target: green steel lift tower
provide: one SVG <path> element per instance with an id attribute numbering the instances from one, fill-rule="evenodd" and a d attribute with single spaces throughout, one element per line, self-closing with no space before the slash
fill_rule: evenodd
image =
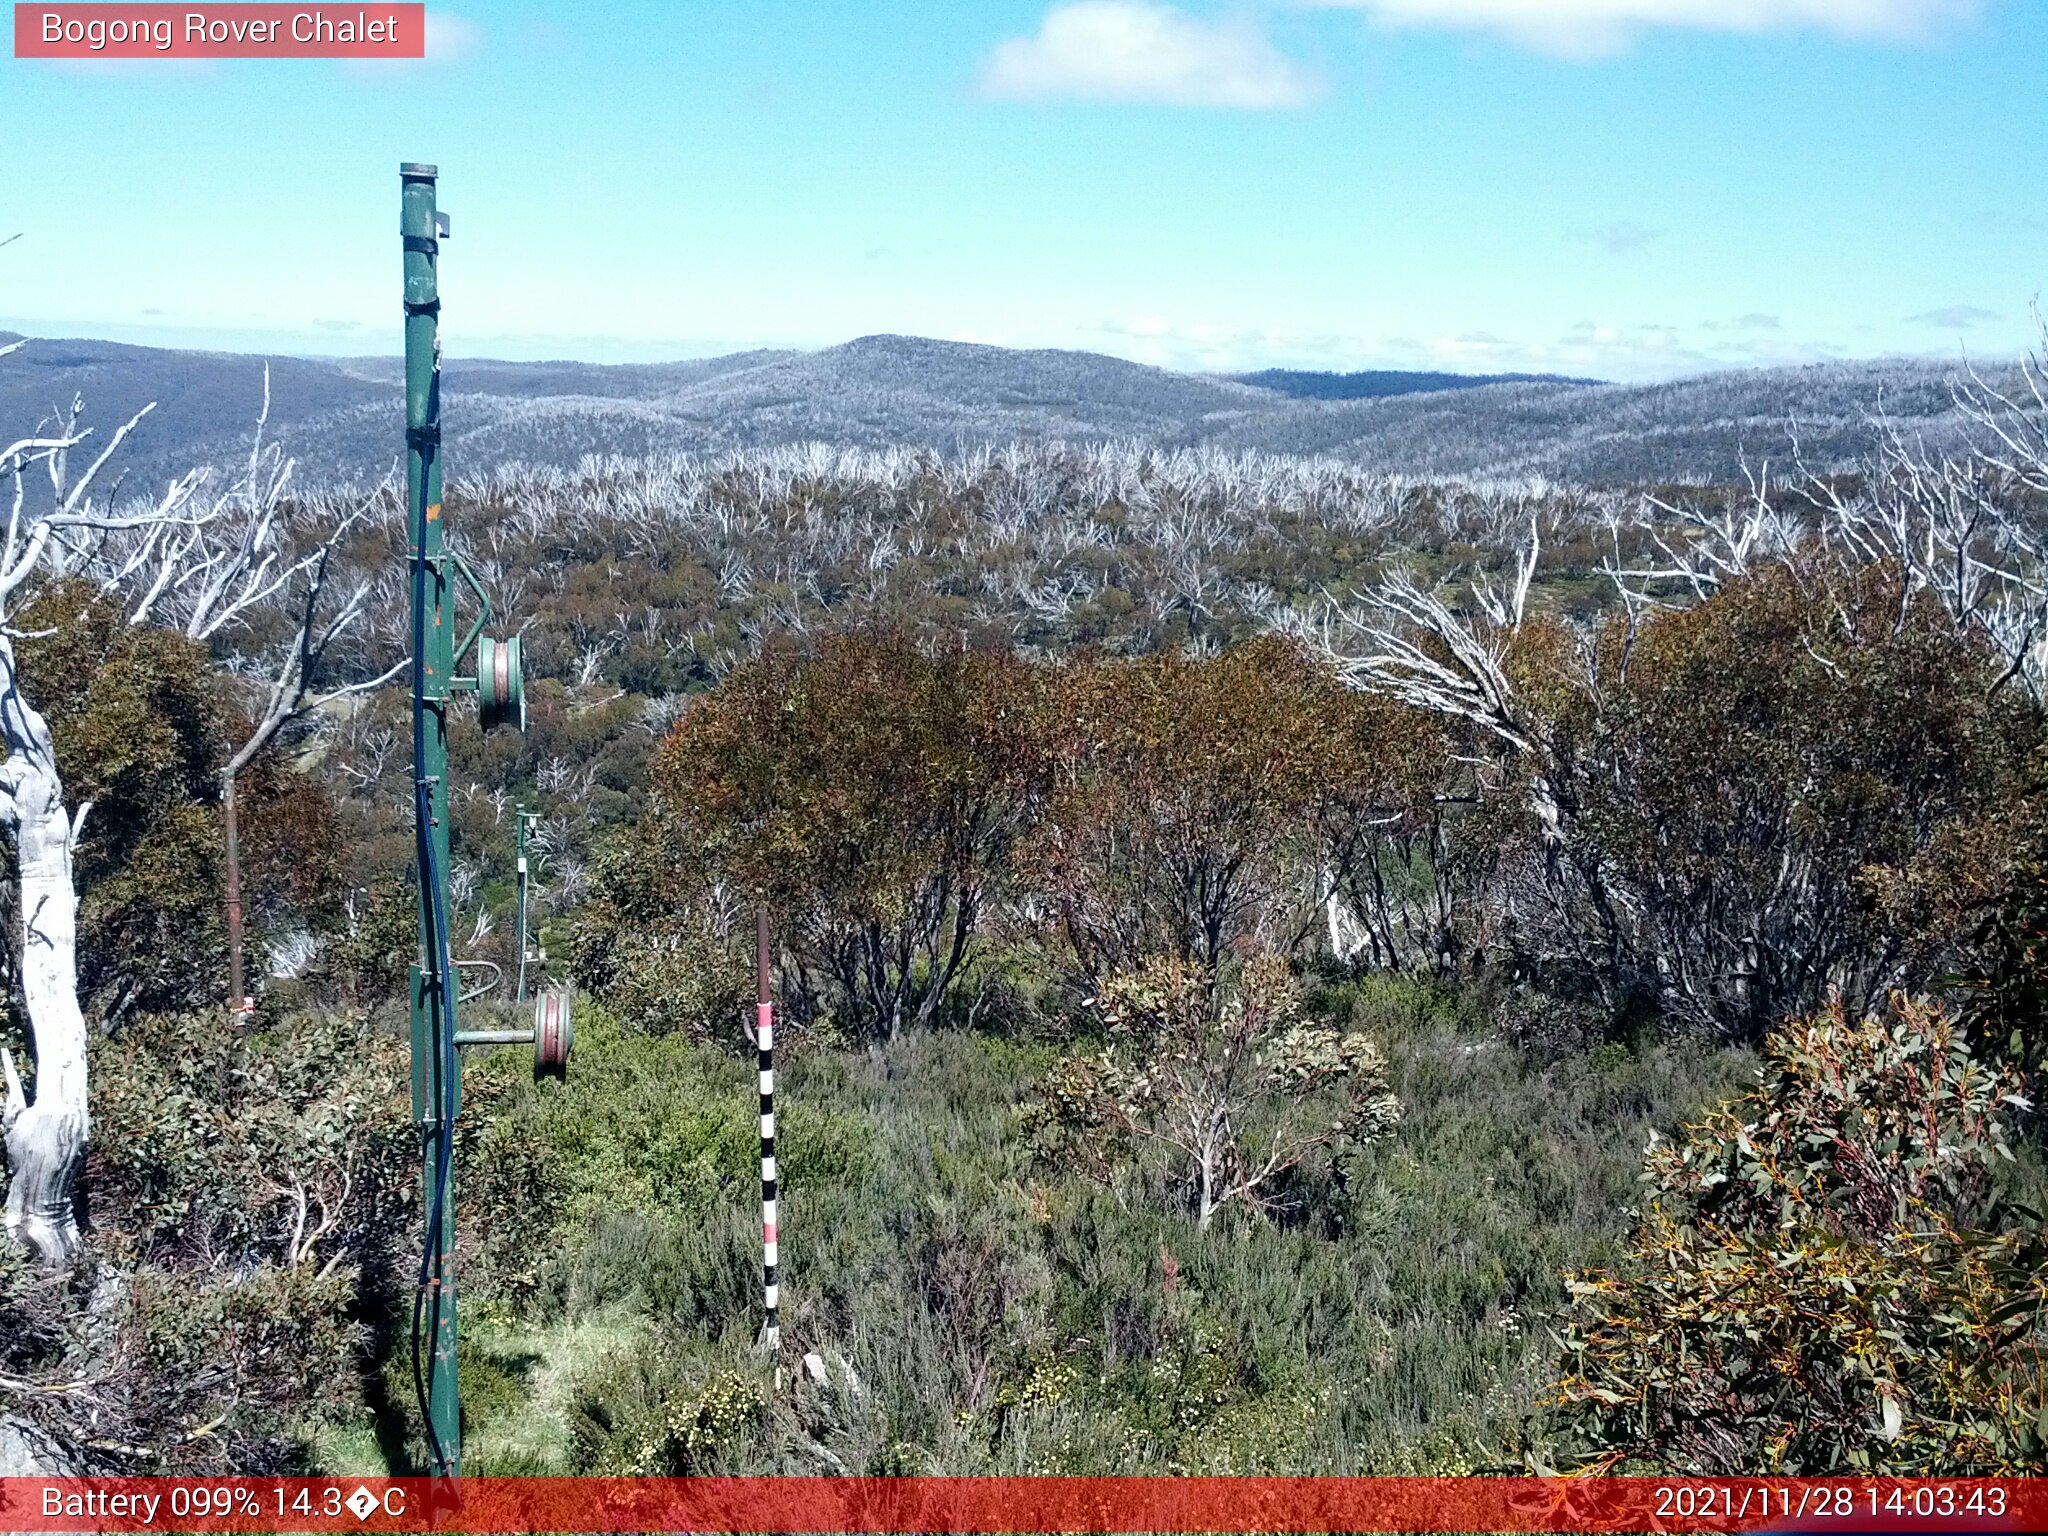
<path id="1" fill-rule="evenodd" d="M 448 712 L 453 696 L 453 582 L 442 518 L 438 254 L 447 223 L 437 210 L 436 169 L 426 164 L 401 166 L 405 329 L 408 550 L 412 588 L 414 803 L 422 960 L 412 969 L 412 1070 L 414 1117 L 422 1132 L 427 1220 L 413 1318 L 413 1364 L 435 1475 L 460 1475 L 460 1411 L 455 1364 L 456 1301 L 452 1259 L 455 1210 L 451 1186 L 454 1121 L 460 1107 L 459 1056 L 453 1044 L 458 979 L 451 958 L 446 881 L 450 854 L 448 811 Z"/>
<path id="2" fill-rule="evenodd" d="M 448 726 L 450 708 L 458 692 L 476 692 L 482 728 L 526 724 L 520 640 L 496 640 L 481 634 L 492 614 L 486 590 L 447 539 L 442 504 L 438 255 L 449 225 L 438 209 L 435 166 L 401 165 L 405 327 L 408 554 L 412 601 L 415 856 L 418 875 L 420 960 L 411 971 L 412 1108 L 422 1139 L 426 1220 L 415 1296 L 412 1345 L 415 1382 L 435 1476 L 460 1476 L 460 1407 L 456 1367 L 455 1205 L 452 1186 L 455 1121 L 461 1109 L 460 1048 L 532 1042 L 536 1075 L 564 1076 L 572 1037 L 568 993 L 548 990 L 538 997 L 533 1029 L 459 1031 L 460 969 L 484 963 L 454 960 L 449 922 Z M 455 637 L 457 583 L 474 597 L 478 615 L 459 643 Z M 474 674 L 457 673 L 474 656 Z"/>

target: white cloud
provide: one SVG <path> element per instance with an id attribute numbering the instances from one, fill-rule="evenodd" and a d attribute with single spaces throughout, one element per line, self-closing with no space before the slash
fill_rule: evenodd
<path id="1" fill-rule="evenodd" d="M 1705 333 L 1727 333 L 1782 332 L 1784 328 L 1781 318 L 1773 313 L 1751 312 L 1736 317 L 1704 320 L 1698 322 L 1698 328 Z"/>
<path id="2" fill-rule="evenodd" d="M 1398 366 L 1433 366 L 1474 373 L 1527 372 L 1599 377 L 1624 382 L 1643 382 L 1732 367 L 1771 367 L 1827 360 L 1840 355 L 1839 348 L 1824 342 L 1752 335 L 1722 339 L 1688 336 L 1677 327 L 1651 323 L 1617 324 L 1581 320 L 1553 339 L 1523 337 L 1508 339 L 1482 333 L 1435 339 L 1425 343 L 1420 354 Z"/>
<path id="3" fill-rule="evenodd" d="M 1156 313 L 1080 323 L 1071 334 L 1055 338 L 1050 344 L 1103 352 L 1156 366 L 1194 372 L 1242 372 L 1268 366 L 1294 366 L 1339 370 L 1352 364 L 1362 345 L 1356 338 L 1338 333 L 1178 322 Z M 994 339 L 1005 345 L 1048 344 L 1044 337 L 1025 339 L 1006 336 Z"/>
<path id="4" fill-rule="evenodd" d="M 1842 356 L 1842 348 L 1823 340 L 1784 334 L 1776 317 L 1755 314 L 1721 326 L 1680 327 L 1652 322 L 1614 323 L 1585 319 L 1550 337 L 1482 329 L 1388 335 L 1180 323 L 1162 315 L 1142 315 L 1077 326 L 1071 335 L 1057 337 L 997 335 L 981 338 L 1003 345 L 1072 345 L 1180 370 L 1233 373 L 1275 366 L 1344 371 L 1380 369 L 1490 373 L 1524 372 L 1644 382 L 1734 367 L 1768 367 L 1822 361 Z"/>
<path id="5" fill-rule="evenodd" d="M 425 15 L 424 59 L 350 59 L 343 62 L 346 73 L 372 79 L 413 70 L 424 64 L 447 64 L 466 57 L 481 47 L 483 32 L 477 24 L 457 14 L 431 9 Z"/>
<path id="6" fill-rule="evenodd" d="M 1775 31 L 1818 30 L 1846 37 L 1905 40 L 1923 37 L 1977 14 L 1982 0 L 1311 0 L 1318 4 L 1360 9 L 1388 26 L 1451 28 L 1492 32 L 1545 52 L 1581 57 L 1615 53 L 1627 47 L 1642 30 L 1661 27 L 1755 34 Z"/>
<path id="7" fill-rule="evenodd" d="M 1571 238 L 1582 243 L 1591 244 L 1613 255 L 1627 254 L 1647 247 L 1663 237 L 1664 231 L 1647 227 L 1628 221 L 1618 221 L 1595 228 L 1574 228 L 1568 232 Z"/>
<path id="8" fill-rule="evenodd" d="M 1315 78 L 1283 55 L 1247 20 L 1202 20 L 1155 0 L 1070 0 L 1047 11 L 1035 36 L 1003 40 L 989 56 L 980 82 L 984 95 L 1007 99 L 1065 97 L 1263 110 L 1301 107 L 1321 94 Z"/>
<path id="9" fill-rule="evenodd" d="M 482 38 L 481 29 L 474 23 L 460 16 L 440 10 L 429 10 L 426 15 L 425 38 L 425 56 L 429 61 L 447 62 L 466 56 L 478 47 Z"/>
<path id="10" fill-rule="evenodd" d="M 1946 330 L 1963 330 L 2000 318 L 1996 312 L 1975 305 L 1961 304 L 1933 310 L 1909 317 L 1908 323 Z"/>

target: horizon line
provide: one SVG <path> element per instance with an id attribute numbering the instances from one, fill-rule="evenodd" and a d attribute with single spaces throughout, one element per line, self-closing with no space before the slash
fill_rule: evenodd
<path id="1" fill-rule="evenodd" d="M 806 357 L 877 339 L 894 339 L 1017 353 L 1045 352 L 1107 359 L 1176 376 L 1233 380 L 1268 371 L 1339 377 L 1365 374 L 1428 375 L 1466 379 L 1572 383 L 1587 387 L 1641 387 L 1723 375 L 1782 371 L 1815 367 L 1893 363 L 1948 364 L 1962 371 L 1978 362 L 2019 363 L 2027 352 L 1971 354 L 1967 349 L 1896 350 L 1862 355 L 1830 355 L 1778 362 L 1728 363 L 1626 379 L 1565 372 L 1542 367 L 1471 370 L 1440 365 L 1360 364 L 1338 367 L 1281 360 L 1230 369 L 1183 368 L 1097 348 L 1005 343 L 886 330 L 860 333 L 838 341 L 806 345 L 724 339 L 664 342 L 601 336 L 560 338 L 502 335 L 480 338 L 480 350 L 446 350 L 450 362 L 536 366 L 564 365 L 593 368 L 649 368 L 712 361 L 756 352 Z M 316 363 L 393 362 L 402 359 L 402 344 L 387 350 L 346 350 L 308 331 L 105 321 L 43 320 L 0 315 L 0 334 L 37 342 L 89 342 L 147 350 L 251 358 L 279 358 Z M 591 357 L 588 351 L 644 351 L 644 356 Z M 545 350 L 558 339 L 584 352 Z"/>

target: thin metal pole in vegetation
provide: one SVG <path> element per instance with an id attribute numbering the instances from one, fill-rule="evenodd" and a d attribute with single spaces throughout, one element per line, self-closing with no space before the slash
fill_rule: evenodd
<path id="1" fill-rule="evenodd" d="M 447 225 L 437 208 L 436 167 L 408 163 L 401 167 L 409 555 L 412 597 L 414 797 L 421 959 L 412 972 L 412 1064 L 414 1115 L 422 1137 L 426 1223 L 413 1310 L 412 1363 L 435 1475 L 453 1477 L 460 1473 L 460 1417 L 456 1367 L 456 1294 L 452 1260 L 455 1232 L 452 1161 L 455 1121 L 460 1108 L 459 1056 L 455 1045 L 457 975 L 451 959 L 446 878 L 449 865 L 447 739 L 454 666 L 453 583 L 442 518 L 438 254 Z"/>
<path id="2" fill-rule="evenodd" d="M 230 1011 L 236 1018 L 246 1020 L 255 1013 L 255 998 L 248 992 L 245 977 L 243 943 L 243 907 L 240 874 L 238 808 L 235 778 L 230 775 L 222 775 L 222 801 L 226 927 L 228 954 Z"/>
<path id="3" fill-rule="evenodd" d="M 764 907 L 758 909 L 756 929 L 757 969 L 756 1025 L 759 1072 L 765 1322 L 761 1345 L 771 1359 L 779 1360 L 778 1209 L 775 1134 L 770 932 L 769 911 Z"/>
<path id="4" fill-rule="evenodd" d="M 517 880 L 517 922 L 519 953 L 515 1000 L 523 1002 L 527 996 L 527 972 L 529 963 L 537 957 L 530 936 L 528 912 L 529 888 L 529 866 L 527 850 L 528 829 L 531 823 L 539 818 L 537 813 L 522 809 L 515 809 L 517 848 L 516 876 Z"/>

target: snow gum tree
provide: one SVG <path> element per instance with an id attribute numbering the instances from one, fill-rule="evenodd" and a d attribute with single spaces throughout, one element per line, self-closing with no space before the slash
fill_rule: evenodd
<path id="1" fill-rule="evenodd" d="M 43 580 L 76 574 L 126 534 L 110 578 L 124 581 L 158 557 L 163 535 L 189 517 L 197 476 L 174 482 L 159 499 L 131 513 L 109 514 L 90 494 L 99 473 L 140 416 L 113 435 L 104 450 L 73 480 L 67 459 L 87 437 L 72 424 L 16 441 L 0 452 L 10 507 L 0 553 L 0 737 L 7 754 L 0 766 L 0 817 L 13 836 L 18 886 L 20 977 L 34 1054 L 34 1094 L 30 1097 L 11 1053 L 0 1049 L 5 1098 L 1 1113 L 9 1177 L 4 1223 L 9 1234 L 51 1263 L 68 1262 L 79 1241 L 73 1194 L 89 1137 L 86 1024 L 78 996 L 76 947 L 78 906 L 73 857 L 91 805 L 69 806 L 49 722 L 20 686 L 13 620 Z M 45 470 L 48 484 L 30 488 L 31 470 Z"/>
<path id="2" fill-rule="evenodd" d="M 0 1080 L 7 1169 L 6 1231 L 49 1263 L 67 1263 L 79 1243 L 73 1196 L 91 1132 L 87 1090 L 87 1025 L 79 991 L 77 850 L 93 806 L 70 803 L 50 720 L 18 666 L 16 650 L 36 598 L 59 582 L 100 595 L 118 609 L 122 624 L 173 628 L 201 644 L 238 631 L 283 635 L 251 746 L 228 765 L 228 779 L 310 705 L 314 675 L 336 639 L 363 611 L 366 593 L 360 588 L 331 613 L 320 604 L 328 556 L 361 513 L 320 503 L 290 528 L 283 514 L 289 463 L 258 439 L 246 472 L 217 484 L 204 469 L 177 478 L 156 493 L 111 503 L 98 492 L 106 466 L 152 405 L 126 421 L 80 470 L 73 465 L 91 439 L 75 404 L 53 423 L 0 449 L 0 724 L 0 824 L 12 836 L 17 886 L 19 977 L 33 1060 L 32 1088 L 11 1052 L 0 1048 Z"/>

